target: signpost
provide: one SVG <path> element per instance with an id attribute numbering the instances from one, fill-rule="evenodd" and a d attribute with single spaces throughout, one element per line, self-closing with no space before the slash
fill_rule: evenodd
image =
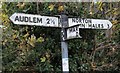
<path id="1" fill-rule="evenodd" d="M 79 30 L 79 26 L 72 26 L 74 27 L 66 28 L 67 36 L 66 40 L 67 39 L 71 39 L 78 38 L 82 38 L 80 35 Z"/>
<path id="2" fill-rule="evenodd" d="M 61 15 L 60 17 L 60 21 L 61 21 L 59 25 L 58 20 L 58 18 L 56 17 L 43 16 L 39 15 L 24 14 L 22 13 L 14 13 L 10 18 L 10 19 L 14 24 L 25 25 L 34 25 L 38 26 L 51 27 L 60 27 L 61 29 L 61 42 L 62 58 L 62 67 L 63 73 L 69 73 L 69 68 L 68 53 L 68 45 L 66 40 L 77 38 L 81 38 L 79 31 L 80 28 L 87 29 L 110 29 L 112 27 L 112 23 L 108 20 L 95 19 L 91 19 L 75 18 L 69 18 L 65 15 Z"/>
<path id="3" fill-rule="evenodd" d="M 94 19 L 89 19 L 75 18 L 70 18 L 68 19 L 69 27 L 77 25 L 79 25 L 79 28 L 92 29 L 110 29 L 112 27 L 112 23 L 108 20 Z"/>
<path id="4" fill-rule="evenodd" d="M 10 18 L 10 19 L 14 24 L 25 25 L 34 25 L 39 26 L 52 27 L 60 27 L 60 25 L 58 23 L 58 18 L 56 17 L 43 16 L 39 15 L 26 14 L 20 13 L 14 13 Z"/>

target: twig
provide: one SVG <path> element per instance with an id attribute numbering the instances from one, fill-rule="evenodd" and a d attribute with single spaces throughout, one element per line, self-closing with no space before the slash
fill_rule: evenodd
<path id="1" fill-rule="evenodd" d="M 97 51 L 105 48 L 111 46 L 111 43 L 107 44 L 107 45 L 96 48 L 95 51 Z"/>
<path id="2" fill-rule="evenodd" d="M 39 14 L 39 3 L 37 1 L 37 14 Z"/>

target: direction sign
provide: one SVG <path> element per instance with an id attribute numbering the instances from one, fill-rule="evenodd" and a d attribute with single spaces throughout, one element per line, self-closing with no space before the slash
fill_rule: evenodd
<path id="1" fill-rule="evenodd" d="M 34 25 L 41 26 L 54 27 L 60 27 L 58 23 L 58 18 L 56 17 L 43 16 L 39 15 L 23 14 L 24 13 L 14 13 L 10 18 L 10 19 L 14 24 L 27 25 Z"/>
<path id="2" fill-rule="evenodd" d="M 110 29 L 112 27 L 112 23 L 108 20 L 94 19 L 89 19 L 75 18 L 69 18 L 68 21 L 69 27 L 77 25 L 79 25 L 79 28 L 94 29 Z"/>
<path id="3" fill-rule="evenodd" d="M 66 29 L 67 33 L 67 38 L 65 39 L 67 39 L 80 38 L 82 37 L 79 35 L 79 26 L 74 26 Z"/>

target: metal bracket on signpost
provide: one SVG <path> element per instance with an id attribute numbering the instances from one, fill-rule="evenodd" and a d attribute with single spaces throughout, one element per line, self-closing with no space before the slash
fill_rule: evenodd
<path id="1" fill-rule="evenodd" d="M 68 45 L 66 41 L 65 42 L 66 38 L 65 27 L 68 27 L 68 17 L 65 15 L 61 15 L 60 19 L 62 27 L 61 32 L 61 43 L 62 57 L 62 69 L 63 73 L 69 73 L 69 67 L 68 54 Z"/>

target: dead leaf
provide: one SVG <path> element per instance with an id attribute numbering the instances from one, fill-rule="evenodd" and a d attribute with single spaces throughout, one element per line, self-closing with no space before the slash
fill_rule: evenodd
<path id="1" fill-rule="evenodd" d="M 64 5 L 63 7 L 62 5 L 58 7 L 58 11 L 60 11 L 60 12 L 64 10 Z"/>
<path id="2" fill-rule="evenodd" d="M 48 6 L 49 10 L 52 11 L 54 9 L 54 5 L 52 4 Z"/>

